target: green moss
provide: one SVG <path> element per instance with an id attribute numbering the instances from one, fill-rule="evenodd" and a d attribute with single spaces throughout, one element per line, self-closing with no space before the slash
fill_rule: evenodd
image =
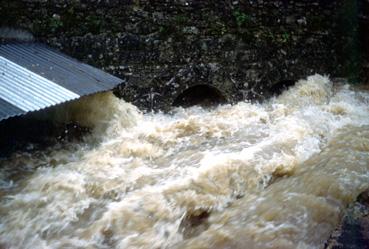
<path id="1" fill-rule="evenodd" d="M 185 34 L 183 32 L 183 27 L 187 25 L 189 23 L 189 19 L 188 16 L 184 15 L 177 15 L 172 18 L 172 21 L 158 27 L 158 32 L 160 36 L 162 39 L 166 39 L 170 37 L 174 39 L 179 41 L 184 39 L 185 38 Z"/>
<path id="2" fill-rule="evenodd" d="M 64 25 L 63 26 L 65 30 L 69 30 L 70 31 L 76 29 L 76 27 L 80 27 L 80 25 L 81 21 L 79 15 L 76 13 L 75 6 L 73 5 L 68 7 L 66 11 L 62 14 L 61 19 L 62 20 Z"/>
<path id="3" fill-rule="evenodd" d="M 88 31 L 94 34 L 96 34 L 100 33 L 103 29 L 104 25 L 104 19 L 96 15 L 90 15 L 86 17 L 86 24 Z"/>
<path id="4" fill-rule="evenodd" d="M 237 9 L 233 11 L 233 15 L 236 21 L 238 27 L 242 27 L 251 22 L 252 22 L 252 20 L 251 16 L 246 13 L 243 12 L 239 9 Z"/>
<path id="5" fill-rule="evenodd" d="M 291 39 L 291 35 L 289 33 L 285 32 L 284 33 L 280 35 L 280 41 L 283 43 L 288 43 Z"/>
<path id="6" fill-rule="evenodd" d="M 176 25 L 182 26 L 187 24 L 188 20 L 187 16 L 183 15 L 177 15 L 174 17 L 174 21 Z"/>
<path id="7" fill-rule="evenodd" d="M 55 32 L 59 30 L 59 29 L 63 27 L 63 23 L 61 19 L 57 17 L 51 17 L 50 19 L 49 17 L 48 23 L 48 27 L 47 27 L 50 31 L 54 33 Z"/>
<path id="8" fill-rule="evenodd" d="M 223 22 L 219 21 L 213 21 L 209 23 L 209 27 L 208 30 L 209 34 L 214 35 L 223 35 L 228 32 L 228 28 L 227 27 Z"/>
<path id="9" fill-rule="evenodd" d="M 171 25 L 163 25 L 165 26 L 160 26 L 158 31 L 161 38 L 165 39 L 169 37 L 169 36 L 175 32 L 176 32 L 176 29 Z"/>

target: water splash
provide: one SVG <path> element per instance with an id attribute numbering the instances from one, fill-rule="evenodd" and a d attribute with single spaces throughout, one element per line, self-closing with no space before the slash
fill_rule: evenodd
<path id="1" fill-rule="evenodd" d="M 281 95 L 262 104 L 243 102 L 233 105 L 223 105 L 209 110 L 198 107 L 174 109 L 172 114 L 142 114 L 134 107 L 107 94 L 70 108 L 67 117 L 95 125 L 91 140 L 98 141 L 96 147 L 85 144 L 70 144 L 70 148 L 53 148 L 33 154 L 17 154 L 0 163 L 0 198 L 0 245 L 5 248 L 291 248 L 320 248 L 338 222 L 344 209 L 363 189 L 368 188 L 369 142 L 369 93 L 362 91 L 358 92 L 346 86 L 334 86 L 327 77 L 315 75 L 302 80 Z"/>

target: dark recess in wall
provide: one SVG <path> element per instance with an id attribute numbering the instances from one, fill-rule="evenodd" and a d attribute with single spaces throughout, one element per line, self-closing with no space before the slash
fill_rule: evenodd
<path id="1" fill-rule="evenodd" d="M 179 107 L 177 106 L 187 107 L 195 105 L 208 106 L 210 106 L 218 104 L 226 103 L 226 99 L 219 90 L 213 87 L 211 87 L 207 85 L 197 85 L 187 89 L 183 92 L 174 100 L 173 105 L 174 106 Z"/>
<path id="2" fill-rule="evenodd" d="M 278 95 L 282 93 L 282 92 L 286 90 L 290 87 L 294 85 L 296 82 L 296 80 L 283 80 L 279 82 L 278 82 L 271 87 L 270 90 L 274 95 Z"/>

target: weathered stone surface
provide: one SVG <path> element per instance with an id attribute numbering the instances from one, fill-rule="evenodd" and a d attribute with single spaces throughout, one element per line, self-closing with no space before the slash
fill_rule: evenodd
<path id="1" fill-rule="evenodd" d="M 230 102 L 246 99 L 261 99 L 270 95 L 272 86 L 283 81 L 293 81 L 314 73 L 328 74 L 337 77 L 349 77 L 358 75 L 359 60 L 357 53 L 351 53 L 356 47 L 353 35 L 356 17 L 354 10 L 358 6 L 346 3 L 355 1 L 312 0 L 248 1 L 171 0 L 150 1 L 138 0 L 102 0 L 96 1 L 78 0 L 23 0 L 1 3 L 1 26 L 13 26 L 28 29 L 39 39 L 83 61 L 101 68 L 118 76 L 128 78 L 128 83 L 116 91 L 119 95 L 143 109 L 168 109 L 179 94 L 194 85 L 205 84 L 218 88 Z M 349 28 L 342 26 L 350 19 Z"/>
<path id="2" fill-rule="evenodd" d="M 359 1 L 360 4 L 359 9 L 359 22 L 360 20 L 359 30 L 361 45 L 363 57 L 363 73 L 364 71 L 363 79 L 365 83 L 369 84 L 369 0 L 362 0 L 364 1 Z"/>

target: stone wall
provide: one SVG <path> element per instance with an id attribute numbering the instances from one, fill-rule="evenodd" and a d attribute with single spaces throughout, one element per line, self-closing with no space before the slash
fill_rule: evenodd
<path id="1" fill-rule="evenodd" d="M 361 44 L 360 43 L 361 52 L 363 55 L 363 75 L 362 79 L 365 83 L 369 84 L 369 0 L 362 0 L 364 1 L 360 1 L 359 14 L 359 21 L 360 23 L 359 28 L 359 32 Z"/>
<path id="2" fill-rule="evenodd" d="M 293 81 L 314 73 L 326 74 L 336 77 L 348 77 L 354 80 L 359 73 L 359 61 L 355 38 L 356 12 L 356 1 L 344 0 L 281 0 L 277 1 L 255 0 L 240 1 L 234 0 L 150 0 L 54 0 L 50 1 L 38 0 L 17 0 L 1 4 L 1 26 L 9 26 L 30 30 L 39 40 L 59 49 L 70 55 L 121 77 L 128 79 L 128 83 L 120 87 L 116 92 L 125 99 L 144 109 L 161 109 L 168 110 L 177 96 L 190 87 L 201 84 L 212 86 L 220 90 L 228 101 L 232 102 L 244 99 L 262 99 L 271 95 L 271 90 L 280 87 L 280 82 Z"/>

